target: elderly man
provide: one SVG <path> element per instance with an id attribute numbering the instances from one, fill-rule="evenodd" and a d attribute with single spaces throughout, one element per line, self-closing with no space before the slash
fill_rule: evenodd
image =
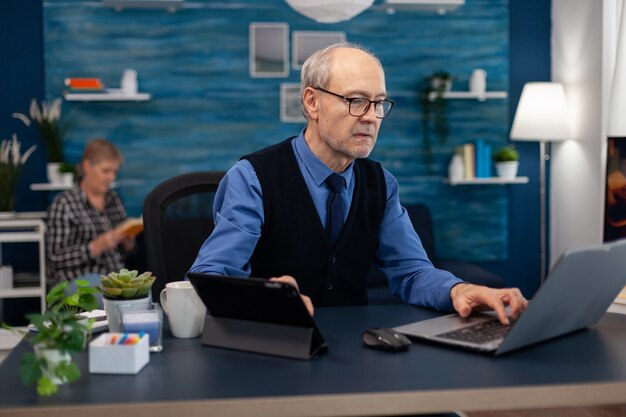
<path id="1" fill-rule="evenodd" d="M 215 229 L 200 250 L 191 271 L 233 276 L 252 276 L 268 278 L 297 285 L 312 314 L 313 306 L 352 305 L 367 304 L 367 273 L 372 264 L 387 276 L 391 291 L 408 303 L 443 310 L 454 309 L 465 317 L 474 309 L 494 309 L 503 324 L 510 322 L 505 307 L 510 306 L 509 316 L 515 318 L 526 308 L 527 302 L 518 289 L 495 289 L 468 284 L 446 271 L 436 269 L 429 260 L 404 208 L 400 204 L 397 180 L 377 162 L 367 159 L 375 144 L 382 121 L 393 108 L 394 102 L 387 98 L 384 70 L 379 60 L 363 48 L 353 44 L 336 44 L 314 53 L 303 65 L 301 76 L 302 108 L 308 122 L 306 128 L 297 136 L 244 157 L 231 168 L 221 183 L 214 202 Z"/>

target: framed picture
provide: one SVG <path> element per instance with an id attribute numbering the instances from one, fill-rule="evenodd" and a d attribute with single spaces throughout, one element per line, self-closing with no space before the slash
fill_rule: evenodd
<path id="1" fill-rule="evenodd" d="M 345 42 L 346 38 L 345 32 L 317 31 L 294 31 L 292 35 L 292 65 L 293 69 L 301 69 L 304 62 L 312 53 L 319 50 L 336 43 Z"/>
<path id="2" fill-rule="evenodd" d="M 249 26 L 249 68 L 251 77 L 286 77 L 289 75 L 288 40 L 289 29 L 287 23 L 251 23 Z"/>
<path id="3" fill-rule="evenodd" d="M 606 173 L 604 227 L 604 241 L 608 242 L 626 237 L 626 137 L 609 137 L 607 143 L 607 166 Z"/>
<path id="4" fill-rule="evenodd" d="M 286 123 L 306 123 L 306 120 L 302 113 L 301 108 L 300 85 L 299 83 L 281 83 L 280 88 L 280 121 Z"/>

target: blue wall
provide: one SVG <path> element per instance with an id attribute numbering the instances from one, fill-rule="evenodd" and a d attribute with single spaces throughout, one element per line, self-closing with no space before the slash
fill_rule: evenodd
<path id="1" fill-rule="evenodd" d="M 252 21 L 288 21 L 291 30 L 345 30 L 350 40 L 364 43 L 381 57 L 387 68 L 389 94 L 400 102 L 383 126 L 374 156 L 399 177 L 404 202 L 425 201 L 434 208 L 439 253 L 470 259 L 501 259 L 482 263 L 505 277 L 510 285 L 519 286 L 530 296 L 538 284 L 538 238 L 537 147 L 533 144 L 520 144 L 522 173 L 532 178 L 528 186 L 450 188 L 441 183 L 452 144 L 482 137 L 495 143 L 506 141 L 509 125 L 524 81 L 549 79 L 550 1 L 473 1 L 449 16 L 402 14 L 387 16 L 371 9 L 347 24 L 319 25 L 297 14 L 278 0 L 244 11 L 206 7 L 203 12 L 184 9 L 172 15 L 162 11 L 125 11 L 120 13 L 77 5 L 64 9 L 59 2 L 51 2 L 44 8 L 46 33 L 46 90 L 48 97 L 59 96 L 63 77 L 84 75 L 97 76 L 115 88 L 124 67 L 138 69 L 140 89 L 154 93 L 155 99 L 146 103 L 66 103 L 63 108 L 73 123 L 66 149 L 69 159 L 76 161 L 87 138 L 102 134 L 119 144 L 129 161 L 120 179 L 142 179 L 143 184 L 121 188 L 131 212 L 138 213 L 144 194 L 156 183 L 176 173 L 199 169 L 226 169 L 240 154 L 291 135 L 300 127 L 278 122 L 278 84 L 296 81 L 299 73 L 293 69 L 288 79 L 250 79 L 247 72 L 247 24 Z M 415 87 L 420 78 L 443 67 L 459 77 L 455 89 L 465 89 L 468 75 L 475 66 L 488 69 L 488 89 L 509 89 L 510 100 L 494 100 L 483 103 L 450 102 L 450 115 L 453 131 L 449 146 L 439 148 L 434 174 L 425 171 L 420 154 L 420 111 Z M 24 67 L 17 65 L 1 66 L 7 77 L 19 78 L 22 83 L 12 83 L 1 91 L 8 94 L 0 114 L 0 131 L 4 137 L 19 128 L 8 114 L 26 109 L 30 98 L 41 94 L 25 88 L 43 80 L 42 62 Z M 35 29 L 29 28 L 11 43 L 35 60 L 42 60 Z M 2 28 L 33 7 L 40 14 L 39 2 L 1 2 L 0 7 L 12 7 L 0 14 Z M 40 194 L 22 190 L 18 196 L 18 209 L 46 208 Z M 39 161 L 28 168 L 33 180 L 24 178 L 24 184 L 41 181 L 44 161 Z M 16 56 L 3 46 L 2 55 L 15 63 Z M 30 12 L 28 20 L 39 29 Z"/>
<path id="2" fill-rule="evenodd" d="M 392 114 L 384 123 L 373 157 L 379 160 L 399 178 L 403 202 L 427 202 L 434 214 L 439 254 L 444 257 L 477 260 L 500 260 L 508 257 L 508 200 L 506 187 L 450 187 L 442 182 L 454 146 L 480 137 L 498 147 L 507 141 L 508 113 L 507 100 L 452 100 L 447 103 L 451 132 L 448 143 L 435 145 L 435 163 L 431 170 L 423 160 L 419 80 L 442 68 L 457 76 L 456 89 L 467 90 L 467 80 L 473 68 L 487 69 L 489 90 L 508 90 L 508 0 L 469 0 L 458 11 L 441 17 L 434 13 L 398 13 L 392 16 L 375 7 L 347 22 L 330 25 L 319 24 L 294 12 L 283 0 L 229 3 L 195 0 L 193 6 L 171 14 L 161 10 L 126 10 L 118 12 L 86 2 L 50 2 L 44 7 L 46 83 L 47 97 L 59 96 L 66 76 L 100 76 L 108 85 L 117 86 L 124 67 L 138 70 L 141 89 L 154 95 L 147 103 L 65 103 L 66 114 L 73 125 L 64 150 L 72 162 L 78 159 L 88 137 L 105 136 L 119 145 L 127 159 L 120 181 L 133 180 L 135 185 L 120 188 L 130 213 L 140 215 L 145 195 L 158 183 L 174 175 L 195 170 L 226 169 L 244 153 L 275 143 L 297 133 L 302 126 L 279 122 L 279 83 L 299 81 L 299 71 L 292 70 L 288 78 L 251 78 L 248 74 L 249 24 L 253 22 L 288 22 L 290 30 L 346 31 L 347 39 L 365 45 L 378 55 L 386 68 L 388 94 L 398 102 Z"/>

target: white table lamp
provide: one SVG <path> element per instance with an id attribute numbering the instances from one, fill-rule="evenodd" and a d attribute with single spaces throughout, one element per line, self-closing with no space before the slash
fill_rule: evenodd
<path id="1" fill-rule="evenodd" d="M 549 151 L 546 147 L 546 141 L 563 141 L 572 137 L 569 113 L 563 84 L 551 82 L 531 82 L 524 85 L 515 115 L 510 134 L 511 140 L 524 141 L 539 141 L 540 145 L 540 220 L 541 284 L 546 278 L 546 191 L 545 164 L 549 157 Z"/>

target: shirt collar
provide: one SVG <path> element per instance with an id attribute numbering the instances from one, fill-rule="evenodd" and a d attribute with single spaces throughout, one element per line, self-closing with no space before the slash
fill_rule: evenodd
<path id="1" fill-rule="evenodd" d="M 333 171 L 324 164 L 310 149 L 304 138 L 304 133 L 306 129 L 305 127 L 294 140 L 295 147 L 294 148 L 297 154 L 301 159 L 305 168 L 314 180 L 319 187 Z M 353 170 L 354 160 L 348 166 L 342 173 L 338 173 L 346 180 L 346 186 L 351 183 L 353 176 Z"/>

